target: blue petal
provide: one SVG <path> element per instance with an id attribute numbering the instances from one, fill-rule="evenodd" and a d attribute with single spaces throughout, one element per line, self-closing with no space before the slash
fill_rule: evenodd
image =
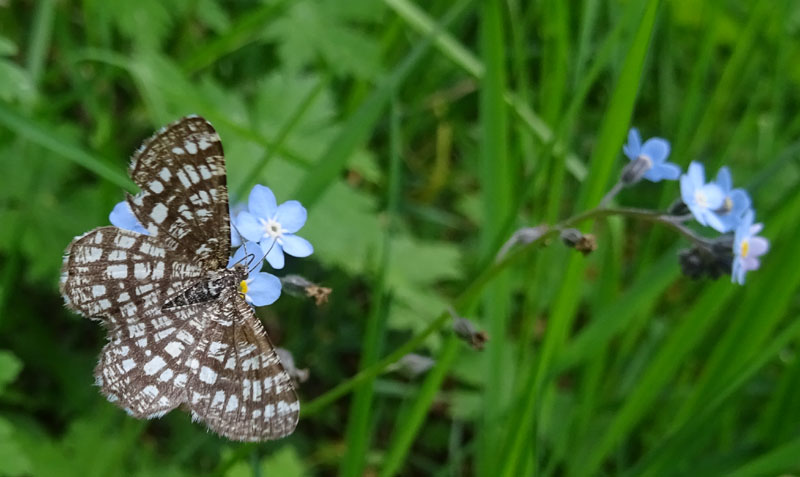
<path id="1" fill-rule="evenodd" d="M 264 229 L 256 216 L 246 211 L 242 211 L 237 217 L 235 222 L 239 233 L 247 240 L 260 241 L 264 236 Z"/>
<path id="2" fill-rule="evenodd" d="M 769 250 L 769 241 L 765 238 L 758 236 L 753 236 L 750 240 L 750 254 L 755 257 L 763 255 Z"/>
<path id="3" fill-rule="evenodd" d="M 676 164 L 669 162 L 663 162 L 659 167 L 660 170 L 662 170 L 662 175 L 663 179 L 668 180 L 677 180 L 680 176 L 682 171 L 680 167 Z"/>
<path id="4" fill-rule="evenodd" d="M 642 177 L 652 182 L 660 182 L 663 178 L 663 171 L 660 167 L 660 165 L 655 165 L 657 166 L 652 167 L 645 172 Z"/>
<path id="5" fill-rule="evenodd" d="M 307 257 L 313 253 L 313 246 L 306 239 L 292 234 L 282 236 L 282 241 L 283 249 L 285 253 L 295 257 Z"/>
<path id="6" fill-rule="evenodd" d="M 723 191 L 723 192 L 727 193 L 731 190 L 732 186 L 732 180 L 730 171 L 727 166 L 724 166 L 719 169 L 715 182 Z"/>
<path id="7" fill-rule="evenodd" d="M 722 228 L 718 230 L 722 233 L 726 233 L 735 230 L 741 217 L 735 215 L 731 213 L 727 213 L 725 214 L 719 214 L 717 215 L 719 219 L 722 224 Z"/>
<path id="8" fill-rule="evenodd" d="M 697 221 L 703 226 L 707 226 L 706 214 L 707 210 L 699 207 L 693 202 L 685 202 L 688 207 Z"/>
<path id="9" fill-rule="evenodd" d="M 752 209 L 748 209 L 743 215 L 737 229 L 737 236 L 741 234 L 742 237 L 748 237 L 751 235 L 750 232 L 751 227 L 754 221 L 754 213 Z"/>
<path id="10" fill-rule="evenodd" d="M 719 215 L 712 211 L 706 209 L 706 221 L 709 226 L 721 233 L 727 232 L 728 230 Z"/>
<path id="11" fill-rule="evenodd" d="M 282 204 L 277 208 L 276 219 L 284 230 L 289 233 L 295 233 L 305 224 L 307 217 L 307 211 L 297 200 L 291 200 Z"/>
<path id="12" fill-rule="evenodd" d="M 239 204 L 229 206 L 229 213 L 231 233 L 231 247 L 235 248 L 241 245 L 242 241 L 240 235 L 236 229 L 235 219 L 238 213 L 243 210 L 243 206 L 239 202 Z"/>
<path id="13" fill-rule="evenodd" d="M 638 130 L 635 128 L 630 128 L 628 135 L 628 143 L 623 146 L 623 151 L 631 160 L 635 160 L 639 156 L 641 149 L 641 139 Z"/>
<path id="14" fill-rule="evenodd" d="M 235 251 L 235 253 L 229 259 L 228 263 L 225 268 L 232 268 L 235 264 L 240 262 L 243 260 L 245 253 L 243 249 L 244 248 L 240 248 Z"/>
<path id="15" fill-rule="evenodd" d="M 724 203 L 725 195 L 721 189 L 717 185 L 713 183 L 709 183 L 702 188 L 707 200 L 708 204 L 707 208 L 711 210 L 716 210 L 722 207 L 723 203 Z"/>
<path id="16" fill-rule="evenodd" d="M 733 203 L 733 207 L 731 213 L 733 215 L 740 217 L 745 211 L 751 207 L 751 200 L 748 193 L 743 189 L 735 189 L 730 192 L 729 198 L 730 197 Z"/>
<path id="17" fill-rule="evenodd" d="M 109 215 L 109 220 L 111 224 L 119 228 L 139 233 L 145 235 L 149 235 L 149 232 L 142 226 L 134 215 L 127 201 L 123 200 L 115 205 L 115 206 Z"/>
<path id="18" fill-rule="evenodd" d="M 694 202 L 694 188 L 691 179 L 688 175 L 689 174 L 685 174 L 680 177 L 680 183 L 681 197 L 683 201 L 687 206 L 691 206 Z"/>
<path id="19" fill-rule="evenodd" d="M 688 176 L 691 181 L 694 188 L 701 188 L 705 183 L 704 165 L 695 161 L 692 161 L 689 166 L 688 171 Z"/>
<path id="20" fill-rule="evenodd" d="M 230 239 L 231 243 L 231 247 L 235 248 L 241 245 L 241 238 L 234 225 L 233 220 L 231 223 L 231 235 Z"/>
<path id="21" fill-rule="evenodd" d="M 745 278 L 745 271 L 741 265 L 739 258 L 734 258 L 733 263 L 731 277 L 733 283 L 737 283 L 744 286 Z"/>
<path id="22" fill-rule="evenodd" d="M 261 269 L 261 263 L 264 259 L 264 253 L 258 243 L 252 241 L 248 241 L 238 248 L 234 254 L 230 259 L 226 268 L 232 268 L 236 263 L 240 263 L 252 270 L 256 270 L 257 271 Z"/>
<path id="23" fill-rule="evenodd" d="M 249 212 L 256 216 L 267 220 L 274 217 L 277 209 L 277 204 L 276 199 L 271 189 L 263 185 L 257 184 L 253 188 L 249 196 L 248 205 Z"/>
<path id="24" fill-rule="evenodd" d="M 266 254 L 266 261 L 275 269 L 282 269 L 285 263 L 285 259 L 282 246 L 273 240 L 265 240 L 260 243 L 261 248 Z"/>
<path id="25" fill-rule="evenodd" d="M 662 180 L 675 180 L 679 178 L 681 174 L 681 168 L 675 164 L 667 162 L 655 165 L 645 173 L 643 177 L 653 182 L 658 182 Z"/>
<path id="26" fill-rule="evenodd" d="M 248 280 L 246 296 L 254 306 L 264 306 L 272 304 L 280 297 L 281 291 L 281 283 L 279 278 L 271 274 L 263 272 L 251 274 Z"/>
<path id="27" fill-rule="evenodd" d="M 670 152 L 670 147 L 669 142 L 661 138 L 656 137 L 647 140 L 643 146 L 640 155 L 644 155 L 650 158 L 654 164 L 659 164 L 665 161 Z"/>

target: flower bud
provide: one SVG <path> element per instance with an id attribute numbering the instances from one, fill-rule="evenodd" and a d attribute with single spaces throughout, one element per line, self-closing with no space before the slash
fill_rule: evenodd
<path id="1" fill-rule="evenodd" d="M 295 380 L 300 383 L 307 381 L 309 377 L 309 371 L 307 368 L 303 369 L 298 369 L 295 364 L 292 354 L 287 350 L 283 348 L 274 348 L 287 374 Z"/>
<path id="2" fill-rule="evenodd" d="M 667 209 L 667 214 L 673 216 L 682 216 L 690 214 L 691 212 L 687 205 L 679 198 L 674 201 Z"/>
<path id="3" fill-rule="evenodd" d="M 683 274 L 691 278 L 696 279 L 706 276 L 712 279 L 716 279 L 725 274 L 729 274 L 732 266 L 733 256 L 732 246 L 733 244 L 733 237 L 728 234 L 719 237 L 713 240 L 706 246 L 694 245 L 692 248 L 679 251 L 679 261 L 681 268 Z"/>
<path id="4" fill-rule="evenodd" d="M 468 343 L 476 350 L 483 350 L 486 342 L 489 340 L 488 334 L 482 330 L 478 330 L 474 324 L 468 319 L 461 317 L 456 317 L 453 324 L 453 329 L 457 336 Z"/>
<path id="5" fill-rule="evenodd" d="M 647 171 L 653 167 L 653 161 L 648 157 L 644 155 L 640 155 L 635 159 L 630 161 L 622 170 L 620 179 L 623 184 L 627 186 L 637 183 L 642 179 Z"/>
<path id="6" fill-rule="evenodd" d="M 387 368 L 390 371 L 397 372 L 408 378 L 414 378 L 428 371 L 436 363 L 433 359 L 429 357 L 413 353 L 410 353 L 405 355 L 399 360 Z"/>
<path id="7" fill-rule="evenodd" d="M 294 296 L 307 297 L 314 299 L 317 306 L 327 303 L 329 296 L 332 292 L 332 288 L 323 287 L 316 284 L 299 275 L 288 275 L 281 278 L 282 285 L 285 292 Z"/>
<path id="8" fill-rule="evenodd" d="M 584 234 L 578 230 L 573 228 L 563 229 L 560 235 L 561 239 L 567 246 L 575 249 L 585 255 L 587 255 L 597 249 L 597 244 L 595 236 L 592 234 Z"/>

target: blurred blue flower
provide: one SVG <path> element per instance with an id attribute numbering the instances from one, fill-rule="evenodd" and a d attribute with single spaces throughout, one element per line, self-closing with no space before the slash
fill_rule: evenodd
<path id="1" fill-rule="evenodd" d="M 235 221 L 239 232 L 245 239 L 258 242 L 266 254 L 266 258 L 272 267 L 278 269 L 283 268 L 285 259 L 284 253 L 297 257 L 305 257 L 313 254 L 313 247 L 308 241 L 294 234 L 305 224 L 307 216 L 306 210 L 298 201 L 290 200 L 278 206 L 274 195 L 269 188 L 261 185 L 255 185 L 250 194 L 248 202 L 248 211 L 240 212 Z"/>
<path id="2" fill-rule="evenodd" d="M 109 220 L 111 224 L 119 228 L 139 233 L 145 235 L 149 235 L 149 232 L 145 229 L 134 215 L 127 201 L 124 200 L 116 204 L 109 215 Z"/>
<path id="3" fill-rule="evenodd" d="M 717 230 L 723 229 L 722 222 L 714 211 L 723 206 L 724 199 L 724 195 L 719 185 L 712 183 L 705 183 L 705 176 L 703 164 L 693 161 L 690 165 L 686 174 L 682 175 L 680 179 L 681 195 L 683 201 L 688 207 L 698 222 L 705 226 L 711 226 Z"/>
<path id="4" fill-rule="evenodd" d="M 718 209 L 714 211 L 718 218 L 722 228 L 713 227 L 722 233 L 725 233 L 736 229 L 745 212 L 751 207 L 751 199 L 745 190 L 738 188 L 733 190 L 731 174 L 727 166 L 723 166 L 718 172 L 717 177 L 714 183 L 718 185 L 723 194 L 723 199 L 722 206 Z"/>
<path id="5" fill-rule="evenodd" d="M 263 265 L 264 254 L 261 248 L 257 243 L 249 241 L 239 248 L 229 260 L 227 268 L 232 268 L 237 264 L 242 264 L 250 270 L 246 279 L 240 283 L 240 292 L 244 297 L 247 303 L 257 307 L 270 305 L 278 299 L 281 293 L 281 282 L 279 278 L 271 274 L 259 271 Z"/>
<path id="6" fill-rule="evenodd" d="M 670 153 L 670 145 L 668 141 L 662 138 L 656 137 L 651 138 L 642 144 L 640 134 L 636 128 L 631 128 L 628 134 L 628 143 L 622 147 L 626 156 L 632 161 L 642 161 L 643 163 L 645 172 L 640 176 L 653 182 L 658 182 L 662 180 L 677 180 L 681 173 L 680 167 L 673 163 L 665 162 Z"/>
<path id="7" fill-rule="evenodd" d="M 733 251 L 734 257 L 732 268 L 732 281 L 741 285 L 745 284 L 745 276 L 747 271 L 755 270 L 760 267 L 760 261 L 758 257 L 765 254 L 769 248 L 769 243 L 767 239 L 757 235 L 763 228 L 763 224 L 759 223 L 753 224 L 754 218 L 754 214 L 752 210 L 748 210 L 741 219 L 741 220 L 735 231 Z"/>
<path id="8" fill-rule="evenodd" d="M 237 230 L 234 220 L 237 214 L 245 209 L 245 204 L 241 202 L 237 202 L 230 206 L 229 204 L 229 215 L 231 223 L 230 229 L 231 235 L 231 247 L 234 248 L 238 247 L 242 244 L 242 240 L 240 235 Z"/>

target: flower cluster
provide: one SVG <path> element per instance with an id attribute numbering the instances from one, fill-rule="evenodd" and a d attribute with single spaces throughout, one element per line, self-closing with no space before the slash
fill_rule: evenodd
<path id="1" fill-rule="evenodd" d="M 762 223 L 754 224 L 754 213 L 750 197 L 744 189 L 734 188 L 730 171 L 727 166 L 720 168 L 714 181 L 706 182 L 704 165 L 695 161 L 690 163 L 687 173 L 681 174 L 680 166 L 666 161 L 670 151 L 669 142 L 662 138 L 650 138 L 643 145 L 639 133 L 634 127 L 629 131 L 628 142 L 622 149 L 631 162 L 623 170 L 620 182 L 625 185 L 630 185 L 644 178 L 654 182 L 665 180 L 680 180 L 681 201 L 699 224 L 710 227 L 723 234 L 730 234 L 714 240 L 704 239 L 693 248 L 681 253 L 681 263 L 686 274 L 697 277 L 706 273 L 713 277 L 717 277 L 721 266 L 728 269 L 735 283 L 744 284 L 746 272 L 760 268 L 759 257 L 768 251 L 769 244 L 766 239 L 757 235 L 763 228 Z"/>
<path id="2" fill-rule="evenodd" d="M 243 205 L 236 204 L 230 208 L 231 226 L 231 246 L 236 249 L 226 267 L 232 268 L 239 263 L 246 264 L 248 268 L 248 277 L 240 283 L 240 292 L 247 302 L 255 307 L 270 305 L 278 299 L 281 293 L 281 280 L 275 275 L 261 271 L 265 260 L 275 269 L 283 269 L 285 262 L 284 253 L 297 257 L 307 257 L 313 253 L 313 246 L 306 240 L 294 234 L 305 225 L 307 211 L 298 201 L 288 201 L 278 206 L 274 193 L 267 187 L 257 184 L 251 191 L 246 209 Z M 133 213 L 127 201 L 124 200 L 116 204 L 108 218 L 114 226 L 149 236 L 148 230 L 144 228 Z"/>

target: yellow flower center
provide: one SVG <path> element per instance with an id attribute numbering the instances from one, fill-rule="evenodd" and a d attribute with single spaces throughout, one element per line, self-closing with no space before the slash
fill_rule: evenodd
<path id="1" fill-rule="evenodd" d="M 743 258 L 747 258 L 747 256 L 749 252 L 749 241 L 747 240 L 743 240 L 740 245 L 740 256 Z"/>
<path id="2" fill-rule="evenodd" d="M 730 197 L 726 196 L 724 200 L 723 205 L 721 208 L 721 212 L 724 213 L 728 213 L 732 210 L 733 204 L 732 200 Z"/>
<path id="3" fill-rule="evenodd" d="M 246 280 L 242 280 L 240 283 L 240 293 L 245 294 L 247 294 L 248 288 Z"/>

